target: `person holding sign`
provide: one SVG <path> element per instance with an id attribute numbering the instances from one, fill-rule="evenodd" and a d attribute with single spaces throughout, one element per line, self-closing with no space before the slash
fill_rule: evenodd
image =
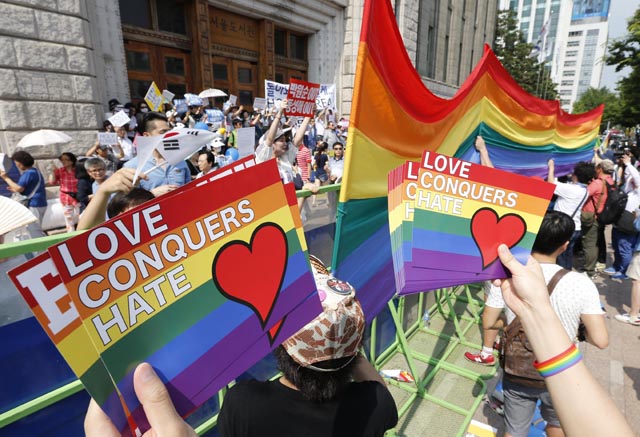
<path id="1" fill-rule="evenodd" d="M 398 418 L 395 403 L 382 378 L 364 356 L 359 353 L 365 326 L 364 314 L 351 285 L 332 276 L 318 258 L 311 256 L 311 262 L 323 312 L 278 347 L 274 353 L 283 376 L 273 381 L 250 381 L 240 382 L 230 389 L 225 398 L 218 419 L 219 431 L 223 437 L 278 436 L 286 435 L 323 436 L 381 436 L 396 425 Z"/>
<path id="2" fill-rule="evenodd" d="M 184 160 L 175 165 L 168 164 L 160 152 L 154 148 L 152 158 L 145 163 L 142 169 L 142 174 L 148 171 L 147 180 L 140 180 L 140 187 L 152 192 L 157 197 L 170 191 L 191 181 L 191 174 Z M 139 126 L 139 133 L 144 136 L 154 136 L 163 135 L 171 129 L 166 117 L 162 114 L 155 112 L 149 112 L 144 115 L 143 121 Z M 136 169 L 138 162 L 138 156 L 125 163 L 124 168 L 131 168 Z"/>
<path id="3" fill-rule="evenodd" d="M 558 257 L 568 246 L 574 231 L 573 219 L 567 214 L 557 211 L 550 211 L 545 215 L 532 248 L 532 257 L 541 265 L 545 283 L 549 284 L 553 281 L 556 285 L 549 285 L 551 306 L 560 320 L 565 332 L 564 337 L 571 339 L 571 346 L 576 340 L 579 322 L 585 323 L 587 341 L 600 349 L 604 349 L 608 344 L 608 333 L 597 289 L 591 280 L 582 274 L 565 270 L 556 263 Z M 559 419 L 543 379 L 535 380 L 517 373 L 512 369 L 523 369 L 514 364 L 520 358 L 510 354 L 512 348 L 505 348 L 506 362 L 514 368 L 505 365 L 503 383 L 506 436 L 522 436 L 527 435 L 538 399 L 542 402 L 541 413 L 547 424 L 546 432 L 548 436 L 562 436 L 564 425 Z M 506 308 L 506 317 L 509 325 L 506 329 L 516 329 L 511 326 L 516 316 L 510 306 L 506 306 L 506 302 L 499 288 L 492 284 L 484 311 L 494 315 L 493 322 L 497 321 L 502 309 Z M 488 327 L 492 323 L 483 315 L 483 324 L 486 320 Z"/>

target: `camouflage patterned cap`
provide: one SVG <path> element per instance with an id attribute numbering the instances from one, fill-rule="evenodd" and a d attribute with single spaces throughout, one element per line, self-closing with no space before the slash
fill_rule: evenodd
<path id="1" fill-rule="evenodd" d="M 314 366 L 314 364 L 324 361 L 356 356 L 364 335 L 365 319 L 361 306 L 355 296 L 355 290 L 349 283 L 339 280 L 332 276 L 318 258 L 310 256 L 312 268 L 318 292 L 324 311 L 282 344 L 288 354 L 300 365 L 318 371 L 335 371 L 340 369 L 327 369 Z M 340 367 L 345 367 L 350 361 Z"/>

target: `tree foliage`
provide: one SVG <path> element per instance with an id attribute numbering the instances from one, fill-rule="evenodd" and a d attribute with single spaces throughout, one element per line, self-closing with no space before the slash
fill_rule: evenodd
<path id="1" fill-rule="evenodd" d="M 523 89 L 533 95 L 549 100 L 557 98 L 556 84 L 551 80 L 549 69 L 544 67 L 543 63 L 539 62 L 537 56 L 533 55 L 535 46 L 526 42 L 524 37 L 519 28 L 515 12 L 511 10 L 504 10 L 499 12 L 494 45 L 494 52 L 503 65 L 510 74 Z"/>
<path id="2" fill-rule="evenodd" d="M 616 66 L 617 73 L 628 66 L 631 70 L 630 74 L 618 81 L 617 88 L 620 98 L 619 102 L 620 108 L 620 123 L 624 126 L 635 126 L 640 120 L 640 7 L 628 21 L 627 29 L 628 34 L 621 38 L 610 43 L 608 48 L 609 52 L 605 59 L 607 64 L 612 66 Z"/>
<path id="3" fill-rule="evenodd" d="M 602 128 L 606 127 L 609 122 L 611 127 L 622 123 L 621 112 L 621 107 L 619 99 L 617 95 L 606 87 L 597 89 L 595 88 L 590 88 L 582 94 L 578 100 L 573 104 L 573 113 L 581 113 L 589 111 L 595 108 L 601 104 L 605 105 L 604 113 L 602 119 Z"/>

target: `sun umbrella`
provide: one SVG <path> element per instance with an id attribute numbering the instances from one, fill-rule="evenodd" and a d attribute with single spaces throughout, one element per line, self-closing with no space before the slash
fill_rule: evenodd
<path id="1" fill-rule="evenodd" d="M 227 94 L 221 90 L 217 89 L 210 88 L 201 92 L 198 96 L 201 98 L 208 98 L 225 97 L 228 95 Z"/>
<path id="2" fill-rule="evenodd" d="M 0 196 L 0 235 L 3 235 L 11 231 L 27 225 L 38 220 L 35 216 L 28 208 L 17 202 L 7 197 Z"/>
<path id="3" fill-rule="evenodd" d="M 59 131 L 46 129 L 42 129 L 28 134 L 21 139 L 16 146 L 23 149 L 38 146 L 45 146 L 57 144 L 63 144 L 72 141 L 72 138 L 64 133 Z"/>

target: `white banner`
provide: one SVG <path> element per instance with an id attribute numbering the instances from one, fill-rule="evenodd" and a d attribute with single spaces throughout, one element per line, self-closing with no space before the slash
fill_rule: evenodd
<path id="1" fill-rule="evenodd" d="M 113 145 L 118 144 L 118 140 L 117 135 L 116 133 L 108 132 L 99 132 L 98 135 L 98 141 L 101 146 L 109 146 Z"/>
<path id="2" fill-rule="evenodd" d="M 253 154 L 255 146 L 255 127 L 249 127 L 247 128 L 241 128 L 237 130 L 236 138 L 237 146 L 239 154 L 239 159 Z"/>
<path id="3" fill-rule="evenodd" d="M 123 126 L 126 124 L 130 123 L 131 119 L 129 115 L 127 115 L 123 110 L 121 110 L 108 119 L 108 120 L 115 128 Z"/>
<path id="4" fill-rule="evenodd" d="M 279 108 L 279 102 L 287 98 L 289 86 L 287 85 L 276 82 L 275 81 L 265 80 L 265 90 L 266 106 Z"/>
<path id="5" fill-rule="evenodd" d="M 316 106 L 319 111 L 325 108 L 336 110 L 336 84 L 321 84 L 319 93 L 316 99 Z"/>

